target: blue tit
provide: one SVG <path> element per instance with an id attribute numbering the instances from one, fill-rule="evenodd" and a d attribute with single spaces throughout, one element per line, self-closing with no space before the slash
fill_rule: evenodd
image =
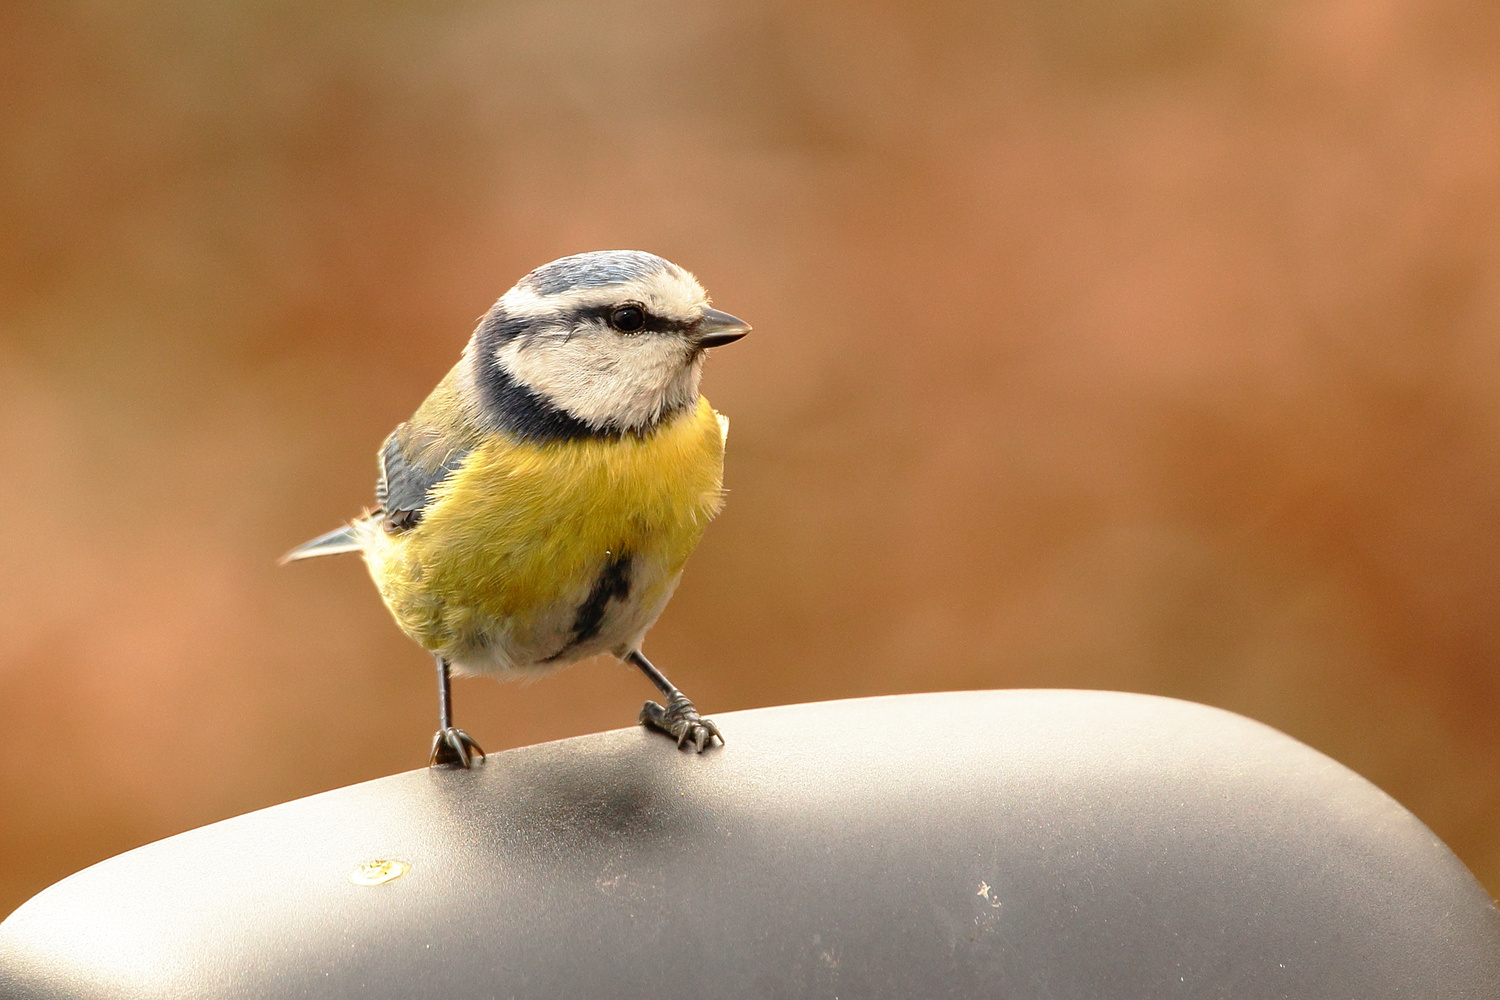
<path id="1" fill-rule="evenodd" d="M 666 703 L 646 702 L 639 721 L 701 751 L 723 735 L 641 652 L 641 643 L 678 585 L 685 562 L 723 502 L 722 470 L 727 421 L 698 393 L 706 350 L 740 339 L 750 325 L 714 307 L 694 275 L 661 257 L 638 251 L 601 251 L 560 258 L 527 274 L 483 316 L 459 360 L 411 417 L 386 439 L 380 453 L 375 510 L 286 554 L 283 561 L 360 551 L 385 604 L 403 631 L 432 654 L 437 663 L 440 721 L 429 762 L 467 766 L 484 754 L 471 737 L 453 725 L 449 673 L 530 678 L 604 652 L 636 666 L 658 687 Z"/>

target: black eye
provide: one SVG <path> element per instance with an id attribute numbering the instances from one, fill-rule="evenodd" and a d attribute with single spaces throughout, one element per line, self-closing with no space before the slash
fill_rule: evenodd
<path id="1" fill-rule="evenodd" d="M 609 322 L 612 327 L 620 332 L 629 333 L 637 332 L 644 327 L 646 319 L 644 311 L 639 306 L 627 305 L 616 308 L 610 313 Z"/>

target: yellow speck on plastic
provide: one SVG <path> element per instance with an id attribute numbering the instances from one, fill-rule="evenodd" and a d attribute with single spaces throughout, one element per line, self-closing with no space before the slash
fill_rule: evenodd
<path id="1" fill-rule="evenodd" d="M 353 869 L 348 876 L 350 883 L 362 886 L 377 886 L 398 879 L 410 871 L 411 865 L 407 862 L 397 859 L 378 859 L 366 862 Z"/>

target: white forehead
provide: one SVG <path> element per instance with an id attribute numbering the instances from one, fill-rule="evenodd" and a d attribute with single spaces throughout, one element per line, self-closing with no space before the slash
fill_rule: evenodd
<path id="1" fill-rule="evenodd" d="M 641 303 L 650 313 L 668 319 L 693 322 L 708 304 L 708 295 L 690 272 L 662 258 L 639 251 L 603 251 L 559 259 L 531 272 L 501 297 L 499 304 L 510 316 L 540 318 L 573 313 L 580 310 L 629 302 Z"/>

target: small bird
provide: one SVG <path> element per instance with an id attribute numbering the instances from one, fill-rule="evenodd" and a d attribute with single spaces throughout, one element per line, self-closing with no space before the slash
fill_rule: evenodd
<path id="1" fill-rule="evenodd" d="M 646 701 L 638 721 L 702 752 L 723 734 L 641 653 L 641 643 L 678 585 L 685 562 L 722 504 L 722 467 L 727 421 L 698 393 L 706 350 L 737 341 L 752 329 L 740 319 L 710 307 L 708 295 L 690 272 L 650 252 L 622 250 L 584 253 L 555 260 L 527 274 L 481 318 L 460 359 L 410 418 L 387 437 L 380 452 L 375 507 L 349 524 L 292 549 L 281 562 L 360 551 L 382 598 L 401 629 L 435 657 L 440 721 L 429 764 L 471 766 L 485 754 L 471 737 L 453 724 L 449 673 L 531 678 L 606 651 L 638 668 L 658 687 L 666 704 Z"/>

